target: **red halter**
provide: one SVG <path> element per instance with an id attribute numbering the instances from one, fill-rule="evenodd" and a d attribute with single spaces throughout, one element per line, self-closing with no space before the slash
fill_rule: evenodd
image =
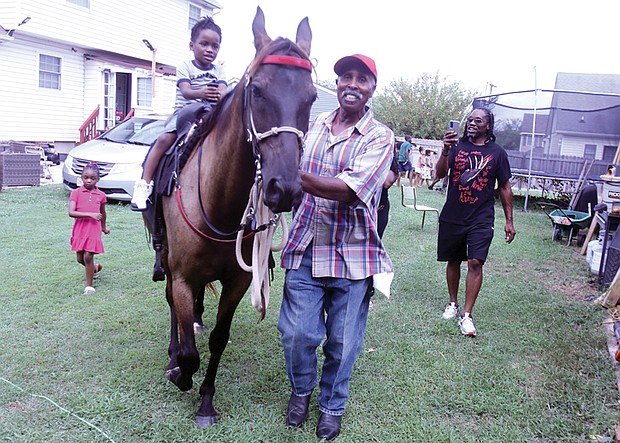
<path id="1" fill-rule="evenodd" d="M 288 65 L 305 69 L 312 72 L 312 65 L 309 60 L 302 59 L 297 57 L 281 55 L 268 55 L 262 60 L 261 64 L 275 64 Z"/>

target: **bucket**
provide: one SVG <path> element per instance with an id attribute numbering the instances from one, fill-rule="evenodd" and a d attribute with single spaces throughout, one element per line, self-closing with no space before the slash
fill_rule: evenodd
<path id="1" fill-rule="evenodd" d="M 600 264 L 602 249 L 602 245 L 598 244 L 599 245 L 594 245 L 592 249 L 592 256 L 590 262 L 590 267 L 591 273 L 597 275 L 599 274 Z"/>
<path id="2" fill-rule="evenodd" d="M 602 202 L 607 204 L 607 212 L 616 214 L 620 213 L 620 177 L 617 177 L 609 175 L 601 175 L 600 177 L 603 183 L 602 190 Z"/>
<path id="3" fill-rule="evenodd" d="M 593 240 L 588 243 L 588 244 L 586 252 L 586 260 L 588 264 L 591 264 L 593 254 L 593 250 L 596 245 L 601 245 L 601 243 L 597 240 Z"/>

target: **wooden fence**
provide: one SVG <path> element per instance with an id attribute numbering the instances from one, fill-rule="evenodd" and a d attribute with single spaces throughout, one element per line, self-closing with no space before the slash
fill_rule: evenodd
<path id="1" fill-rule="evenodd" d="M 558 177 L 575 179 L 581 176 L 585 163 L 589 167 L 591 161 L 580 157 L 557 155 L 547 155 L 533 154 L 532 161 L 531 174 L 552 177 Z M 530 158 L 530 153 L 511 150 L 507 150 L 512 171 L 516 173 L 528 174 L 529 170 Z M 609 166 L 608 161 L 599 160 L 595 160 L 588 173 L 587 178 L 594 180 L 599 180 L 600 175 L 606 174 Z"/>

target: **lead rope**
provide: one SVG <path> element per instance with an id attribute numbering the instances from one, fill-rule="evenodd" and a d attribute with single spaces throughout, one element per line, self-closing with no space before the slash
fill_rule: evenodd
<path id="1" fill-rule="evenodd" d="M 279 214 L 274 214 L 262 201 L 262 179 L 258 178 L 255 182 L 250 192 L 250 197 L 240 224 L 245 224 L 254 217 L 257 225 L 261 225 L 264 220 L 268 220 L 265 224 L 266 228 L 255 233 L 253 241 L 252 258 L 252 267 L 246 264 L 241 253 L 241 246 L 243 239 L 243 231 L 238 232 L 235 248 L 236 256 L 239 265 L 244 271 L 252 273 L 252 290 L 251 295 L 252 305 L 261 315 L 261 320 L 264 319 L 269 302 L 270 293 L 269 272 L 268 264 L 270 251 L 276 252 L 282 250 L 288 237 L 288 226 L 285 218 Z M 277 229 L 279 223 L 282 227 L 282 239 L 280 244 L 275 247 L 272 243 L 274 234 Z"/>

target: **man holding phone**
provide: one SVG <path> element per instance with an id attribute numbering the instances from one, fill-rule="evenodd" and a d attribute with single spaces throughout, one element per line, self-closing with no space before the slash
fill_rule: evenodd
<path id="1" fill-rule="evenodd" d="M 440 215 L 437 253 L 438 261 L 447 262 L 446 275 L 450 300 L 441 316 L 445 319 L 459 318 L 458 323 L 462 334 L 468 336 L 476 336 L 477 332 L 471 314 L 483 282 L 483 266 L 486 260 L 494 233 L 494 190 L 496 181 L 505 218 L 505 239 L 507 243 L 513 242 L 516 232 L 513 225 L 512 191 L 510 183 L 511 173 L 508 157 L 504 149 L 495 142 L 493 114 L 486 107 L 473 110 L 467 120 L 466 127 L 462 137 L 452 129 L 456 128 L 451 121 L 450 129 L 443 137 L 444 147 L 436 166 L 437 177 L 442 178 L 449 174 L 449 180 L 446 201 Z M 457 300 L 462 261 L 467 261 L 467 274 L 463 315 L 459 316 L 460 308 Z"/>

